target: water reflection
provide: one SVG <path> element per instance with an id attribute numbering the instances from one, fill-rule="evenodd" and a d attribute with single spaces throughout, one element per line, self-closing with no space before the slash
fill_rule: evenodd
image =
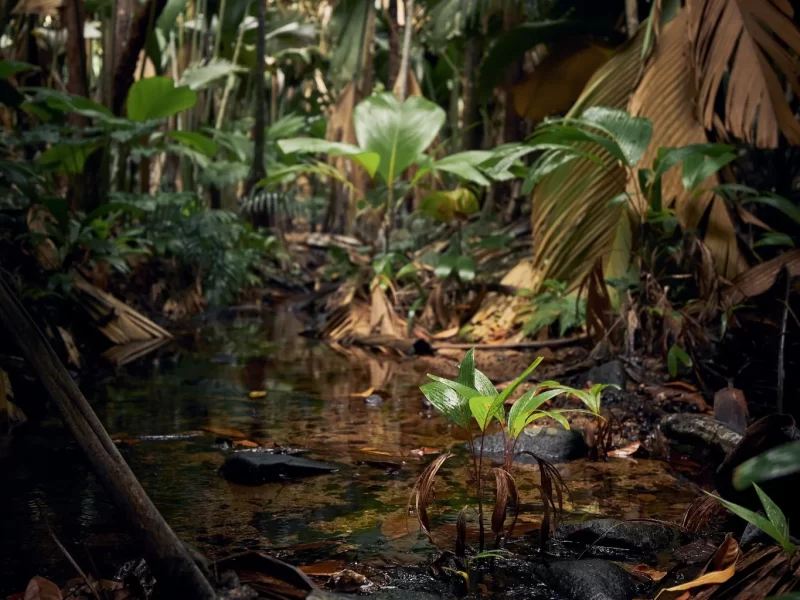
<path id="1" fill-rule="evenodd" d="M 376 360 L 365 354 L 347 356 L 301 337 L 302 325 L 287 313 L 264 319 L 244 318 L 211 323 L 186 334 L 176 344 L 123 368 L 116 378 L 92 398 L 95 409 L 150 495 L 178 534 L 214 558 L 247 548 L 284 549 L 293 560 L 323 559 L 356 551 L 361 560 L 415 549 L 424 554 L 431 548 L 415 534 L 414 522 L 404 525 L 406 501 L 414 480 L 431 458 L 410 456 L 411 449 L 453 447 L 456 432 L 444 420 L 426 410 L 416 387 L 424 381 L 425 365 Z M 21 590 L 30 576 L 41 573 L 62 581 L 74 574 L 49 540 L 41 513 L 43 509 L 80 562 L 89 554 L 105 575 L 132 552 L 111 507 L 78 452 L 59 426 L 30 431 L 0 453 L 0 509 L 4 514 L 0 558 L 0 594 Z M 693 497 L 659 462 L 617 460 L 595 464 L 580 462 L 564 466 L 562 473 L 572 489 L 575 509 L 623 518 L 676 518 Z M 140 436 L 169 436 L 209 430 L 235 430 L 257 443 L 307 449 L 309 457 L 339 464 L 338 473 L 284 484 L 245 487 L 228 484 L 217 475 L 226 451 L 211 432 L 167 440 L 142 440 Z M 470 499 L 463 446 L 456 442 L 457 457 L 442 470 L 432 517 L 442 543 L 449 543 L 457 511 Z M 528 512 L 522 518 L 534 529 L 539 515 L 534 491 L 538 476 L 534 468 L 521 465 L 515 474 Z M 386 401 L 370 406 L 360 394 L 369 388 L 381 389 Z M 263 398 L 250 398 L 249 391 L 267 391 Z M 295 554 L 298 543 L 315 551 Z"/>

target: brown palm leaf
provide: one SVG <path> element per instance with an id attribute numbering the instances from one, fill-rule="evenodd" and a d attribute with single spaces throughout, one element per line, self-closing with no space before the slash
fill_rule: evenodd
<path id="1" fill-rule="evenodd" d="M 503 534 L 506 516 L 509 503 L 512 503 L 515 511 L 513 520 L 506 534 L 506 538 L 510 537 L 517 520 L 519 503 L 518 492 L 515 480 L 504 468 L 493 468 L 496 480 L 496 496 L 494 509 L 491 521 L 491 527 L 494 538 L 494 544 L 495 548 L 499 548 Z"/>
<path id="2" fill-rule="evenodd" d="M 435 544 L 430 531 L 430 523 L 427 511 L 427 507 L 433 497 L 434 486 L 437 473 L 447 459 L 454 455 L 448 452 L 437 457 L 423 472 L 417 479 L 411 492 L 409 499 L 409 506 L 414 506 L 421 527 L 431 542 Z"/>
<path id="3" fill-rule="evenodd" d="M 764 148 L 777 148 L 781 132 L 791 144 L 800 144 L 800 126 L 787 102 L 782 80 L 789 84 L 796 95 L 800 94 L 800 32 L 793 21 L 793 9 L 790 0 L 689 0 L 691 52 L 690 59 L 699 93 L 697 101 L 701 123 L 711 130 L 717 117 L 716 106 L 724 94 L 724 129 L 733 136 Z M 721 86 L 727 78 L 726 90 Z"/>

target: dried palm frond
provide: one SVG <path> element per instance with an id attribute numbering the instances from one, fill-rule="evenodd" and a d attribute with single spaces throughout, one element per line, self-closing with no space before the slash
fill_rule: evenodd
<path id="1" fill-rule="evenodd" d="M 427 507 L 433 497 L 436 475 L 445 462 L 454 455 L 448 452 L 437 457 L 423 472 L 416 480 L 408 501 L 409 506 L 414 506 L 420 526 L 431 542 L 435 544 L 430 531 L 430 523 L 427 511 Z"/>
<path id="2" fill-rule="evenodd" d="M 643 168 L 652 165 L 661 148 L 678 147 L 709 142 L 705 130 L 692 113 L 695 89 L 692 74 L 685 66 L 682 58 L 690 51 L 688 37 L 689 16 L 684 8 L 664 28 L 658 41 L 652 61 L 639 86 L 631 98 L 628 108 L 632 116 L 647 117 L 653 124 L 653 136 L 641 162 Z M 743 271 L 747 266 L 738 249 L 734 225 L 723 200 L 710 191 L 692 194 L 684 188 L 680 169 L 674 167 L 662 177 L 662 194 L 664 206 L 673 208 L 683 230 L 695 229 L 708 214 L 703 241 L 712 253 L 717 273 L 731 278 Z M 634 176 L 628 180 L 628 191 L 636 198 L 637 185 Z M 715 174 L 705 181 L 705 188 L 711 188 L 721 183 Z M 646 208 L 642 198 L 638 198 L 636 209 L 642 213 Z"/>
<path id="3" fill-rule="evenodd" d="M 700 120 L 707 129 L 712 129 L 718 116 L 717 107 L 722 99 L 724 103 L 723 123 L 725 131 L 735 137 L 764 148 L 776 148 L 781 132 L 792 145 L 800 144 L 800 127 L 786 98 L 782 80 L 791 87 L 795 95 L 800 95 L 800 31 L 793 21 L 794 11 L 790 0 L 688 0 L 689 32 L 692 45 L 690 60 L 699 94 L 697 100 Z"/>
<path id="4" fill-rule="evenodd" d="M 519 500 L 517 487 L 514 479 L 509 472 L 502 468 L 493 468 L 496 481 L 496 491 L 495 504 L 491 520 L 491 529 L 494 536 L 494 547 L 499 549 L 504 530 L 504 525 L 509 504 L 514 505 L 514 516 L 512 522 L 505 535 L 506 539 L 512 535 L 517 519 L 519 508 Z"/>

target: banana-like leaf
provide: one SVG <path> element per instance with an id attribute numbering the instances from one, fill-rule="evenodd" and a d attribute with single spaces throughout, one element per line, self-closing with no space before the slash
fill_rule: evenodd
<path id="1" fill-rule="evenodd" d="M 493 157 L 493 153 L 489 151 L 466 151 L 450 155 L 437 161 L 431 161 L 427 164 L 423 164 L 417 172 L 414 178 L 414 182 L 418 181 L 424 176 L 431 172 L 441 171 L 451 173 L 464 180 L 484 186 L 488 186 L 491 182 L 479 167 L 482 164 Z"/>
<path id="2" fill-rule="evenodd" d="M 446 113 L 441 107 L 421 97 L 411 96 L 402 104 L 392 92 L 387 92 L 367 98 L 355 108 L 353 116 L 356 137 L 360 147 L 379 156 L 377 171 L 386 183 L 391 185 L 402 172 L 416 161 L 434 140 L 446 119 Z"/>
<path id="3" fill-rule="evenodd" d="M 188 146 L 212 158 L 216 155 L 218 148 L 217 143 L 208 137 L 198 132 L 171 130 L 166 135 L 170 138 L 180 143 Z"/>
<path id="4" fill-rule="evenodd" d="M 188 87 L 193 90 L 198 91 L 208 88 L 211 84 L 221 79 L 226 78 L 233 72 L 246 72 L 244 68 L 235 65 L 228 60 L 223 58 L 218 58 L 212 60 L 205 64 L 200 64 L 192 65 L 184 71 L 180 79 L 180 85 Z"/>
<path id="5" fill-rule="evenodd" d="M 300 153 L 324 153 L 330 156 L 344 156 L 353 160 L 359 164 L 373 177 L 379 168 L 382 159 L 381 155 L 377 152 L 353 145 L 341 142 L 332 142 L 318 138 L 298 137 L 277 141 L 278 145 L 282 152 L 287 154 Z"/>
<path id="6" fill-rule="evenodd" d="M 197 96 L 196 92 L 185 86 L 176 87 L 174 82 L 171 78 L 161 77 L 153 77 L 145 79 L 140 79 L 131 86 L 126 101 L 127 117 L 133 121 L 143 121 L 166 118 L 174 115 L 195 105 L 197 101 Z"/>

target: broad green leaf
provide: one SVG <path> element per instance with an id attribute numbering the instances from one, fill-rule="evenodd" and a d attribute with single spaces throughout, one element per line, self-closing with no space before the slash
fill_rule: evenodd
<path id="1" fill-rule="evenodd" d="M 266 135 L 266 140 L 276 140 L 289 138 L 296 135 L 305 128 L 307 120 L 303 115 L 297 114 L 288 114 L 276 121 L 267 128 Z"/>
<path id="2" fill-rule="evenodd" d="M 475 369 L 475 383 L 474 388 L 483 395 L 488 396 L 497 396 L 498 392 L 489 378 L 484 373 L 477 369 Z"/>
<path id="3" fill-rule="evenodd" d="M 770 206 L 780 211 L 795 222 L 800 224 L 800 206 L 796 205 L 792 201 L 778 195 L 769 194 L 769 195 L 760 194 L 753 197 L 745 197 L 740 200 L 741 204 L 755 203 Z"/>
<path id="4" fill-rule="evenodd" d="M 449 277 L 451 273 L 455 270 L 457 258 L 455 255 L 446 254 L 438 257 L 438 260 L 434 268 L 434 274 L 438 277 L 443 279 Z"/>
<path id="5" fill-rule="evenodd" d="M 472 257 L 464 255 L 459 255 L 456 260 L 456 266 L 459 279 L 463 282 L 468 282 L 475 279 L 475 266 Z"/>
<path id="6" fill-rule="evenodd" d="M 468 399 L 481 395 L 478 391 L 455 381 L 448 380 L 444 378 L 430 374 L 427 376 L 434 381 L 439 383 L 449 388 Z"/>
<path id="7" fill-rule="evenodd" d="M 354 80 L 361 68 L 359 61 L 364 43 L 363 37 L 370 8 L 370 0 L 340 0 L 333 11 L 330 28 L 332 36 L 336 41 L 335 49 L 330 58 L 329 72 L 333 75 L 335 82 L 342 86 Z"/>
<path id="8" fill-rule="evenodd" d="M 562 389 L 555 389 L 536 394 L 536 390 L 532 390 L 526 393 L 517 400 L 510 409 L 508 420 L 508 430 L 510 438 L 517 438 L 520 434 L 527 423 L 528 417 L 545 403 L 551 399 L 563 393 Z"/>
<path id="9" fill-rule="evenodd" d="M 682 182 L 686 190 L 692 192 L 696 190 L 706 179 L 737 158 L 736 154 L 732 152 L 728 152 L 724 154 L 716 156 L 709 156 L 698 153 L 691 156 L 684 160 L 682 168 Z"/>
<path id="10" fill-rule="evenodd" d="M 780 531 L 768 519 L 757 513 L 746 508 L 726 500 L 714 494 L 703 492 L 715 499 L 733 513 L 743 519 L 774 539 L 785 551 L 790 552 L 794 551 L 794 545 L 786 538 L 782 536 Z"/>
<path id="11" fill-rule="evenodd" d="M 176 141 L 192 148 L 212 158 L 216 155 L 218 148 L 218 144 L 206 136 L 198 132 L 172 130 L 167 133 L 167 136 Z"/>
<path id="12" fill-rule="evenodd" d="M 471 348 L 466 354 L 459 366 L 458 375 L 458 383 L 472 389 L 476 389 L 475 379 L 474 348 Z"/>
<path id="13" fill-rule="evenodd" d="M 387 184 L 391 185 L 398 176 L 417 159 L 434 140 L 446 119 L 446 113 L 441 107 L 419 96 L 411 96 L 402 104 L 392 92 L 385 92 L 368 98 L 357 105 L 353 115 L 356 137 L 360 146 L 368 151 L 377 153 L 379 157 L 378 172 Z"/>
<path id="14" fill-rule="evenodd" d="M 585 153 L 572 145 L 584 142 L 591 143 L 605 150 L 620 162 L 626 162 L 626 157 L 621 147 L 610 136 L 597 133 L 579 119 L 571 120 L 560 119 L 556 122 L 543 124 L 533 135 L 528 143 L 540 148 L 561 152 L 579 153 L 599 161 L 599 156 L 593 153 Z"/>
<path id="15" fill-rule="evenodd" d="M 73 174 L 82 173 L 87 158 L 102 145 L 96 141 L 79 145 L 73 144 L 61 144 L 52 146 L 41 155 L 39 161 L 42 166 L 54 169 L 57 173 L 66 173 Z"/>
<path id="16" fill-rule="evenodd" d="M 668 361 L 668 370 L 671 377 L 676 377 L 678 370 L 678 361 L 687 368 L 692 367 L 692 360 L 686 352 L 676 344 L 675 344 L 669 348 L 667 359 Z"/>
<path id="17" fill-rule="evenodd" d="M 381 161 L 381 157 L 379 153 L 353 145 L 339 142 L 331 142 L 318 138 L 298 137 L 278 141 L 277 143 L 282 152 L 287 154 L 298 153 L 323 153 L 333 156 L 345 156 L 359 163 L 368 173 L 373 178 Z"/>
<path id="18" fill-rule="evenodd" d="M 735 487 L 740 490 L 748 487 L 753 483 L 782 477 L 800 471 L 800 441 L 794 441 L 776 447 L 746 461 L 737 467 L 734 472 L 733 481 Z"/>
<path id="19" fill-rule="evenodd" d="M 551 418 L 557 421 L 566 430 L 570 430 L 570 425 L 567 419 L 560 412 L 556 411 L 547 411 L 546 414 Z"/>
<path id="20" fill-rule="evenodd" d="M 647 118 L 633 117 L 625 111 L 601 106 L 594 106 L 587 109 L 581 114 L 580 121 L 587 122 L 605 131 L 615 142 L 621 150 L 628 166 L 633 167 L 637 164 L 644 154 L 647 148 L 653 133 L 652 123 Z"/>
<path id="21" fill-rule="evenodd" d="M 756 491 L 763 506 L 768 519 L 775 527 L 779 533 L 785 540 L 789 540 L 789 527 L 785 515 L 775 503 L 757 484 L 752 484 Z"/>
<path id="22" fill-rule="evenodd" d="M 476 396 L 469 399 L 469 405 L 472 415 L 478 423 L 482 432 L 491 422 L 495 418 L 502 423 L 505 416 L 503 404 L 496 406 L 496 397 L 492 396 Z"/>
<path id="23" fill-rule="evenodd" d="M 429 402 L 440 412 L 460 427 L 468 427 L 471 418 L 471 414 L 468 400 L 449 387 L 438 382 L 424 384 L 420 389 Z"/>
<path id="24" fill-rule="evenodd" d="M 174 82 L 171 78 L 161 77 L 153 77 L 145 79 L 141 79 L 133 84 L 129 91 L 126 104 L 128 118 L 134 121 L 143 121 L 166 118 L 193 107 L 197 101 L 197 96 L 196 92 L 187 87 L 175 87 Z"/>
<path id="25" fill-rule="evenodd" d="M 39 69 L 38 67 L 32 64 L 20 61 L 12 60 L 0 60 L 0 80 L 4 80 L 19 73 Z"/>
<path id="26" fill-rule="evenodd" d="M 492 153 L 488 151 L 466 151 L 453 154 L 433 163 L 431 166 L 432 170 L 449 172 L 463 179 L 484 186 L 492 184 L 478 167 L 492 157 Z"/>
<path id="27" fill-rule="evenodd" d="M 184 71 L 180 79 L 179 84 L 187 87 L 195 91 L 206 89 L 213 83 L 220 79 L 227 78 L 230 73 L 246 72 L 246 69 L 233 64 L 228 60 L 223 58 L 211 59 L 208 63 L 202 64 L 196 64 L 191 66 Z"/>

